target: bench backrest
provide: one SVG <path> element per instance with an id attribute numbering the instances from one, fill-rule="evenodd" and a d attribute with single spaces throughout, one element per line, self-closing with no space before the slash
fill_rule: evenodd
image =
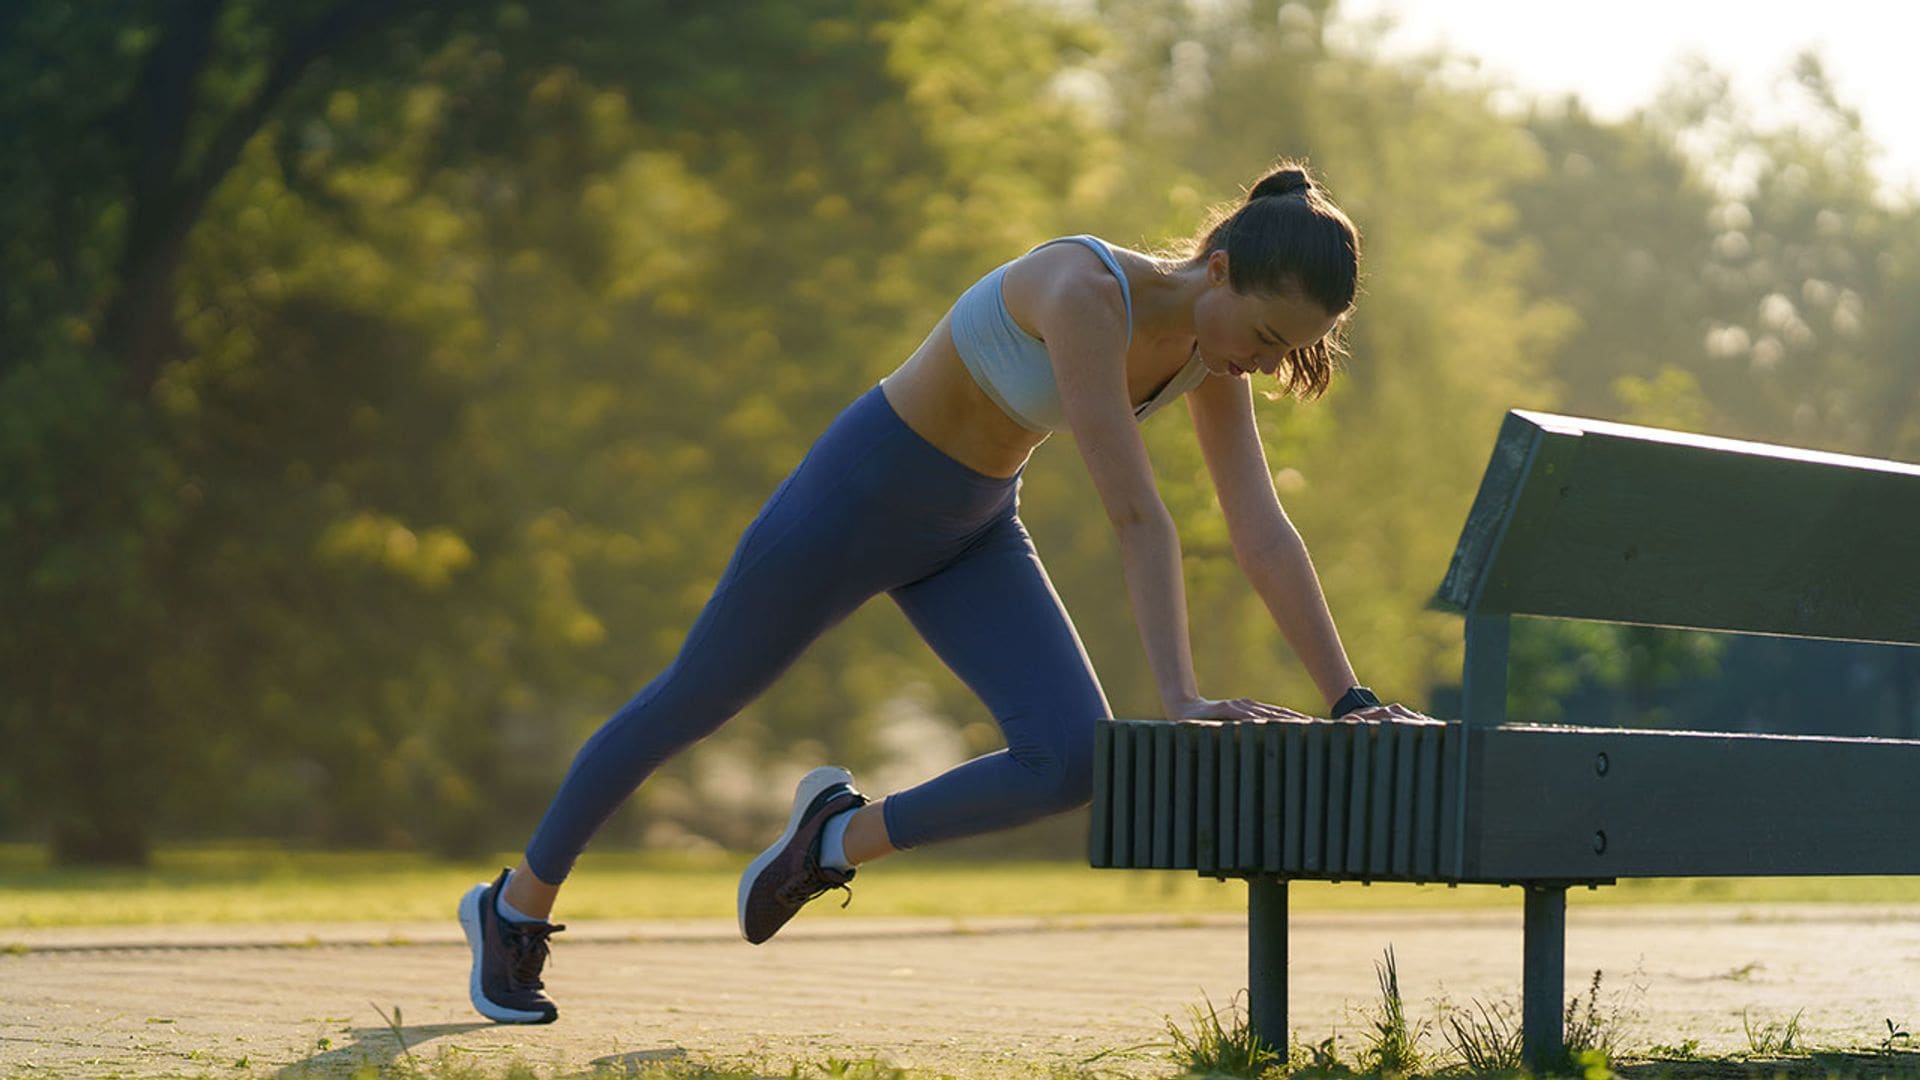
<path id="1" fill-rule="evenodd" d="M 1435 603 L 1468 615 L 1466 714 L 1469 723 L 1498 723 L 1504 715 L 1506 616 L 1529 615 L 1696 629 L 1920 645 L 1920 466 L 1527 411 L 1509 412 Z"/>

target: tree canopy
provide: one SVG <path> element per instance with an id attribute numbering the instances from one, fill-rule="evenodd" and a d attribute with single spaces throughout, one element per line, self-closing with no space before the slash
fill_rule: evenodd
<path id="1" fill-rule="evenodd" d="M 1879 185 L 1873 147 L 1813 56 L 1788 73 L 1802 107 L 1786 125 L 1757 125 L 1712 70 L 1687 69 L 1639 115 L 1602 122 L 1573 102 L 1532 102 L 1523 112 L 1445 55 L 1391 59 L 1330 0 L 1196 4 L 1166 0 L 855 0 L 727 4 L 188 0 L 78 5 L 25 0 L 0 15 L 0 550 L 0 834 L 47 838 L 65 860 L 141 860 L 156 837 L 241 835 L 471 852 L 520 842 L 581 739 L 671 659 L 748 519 L 837 411 L 906 356 L 976 276 L 1048 236 L 1080 231 L 1171 254 L 1277 156 L 1304 156 L 1364 232 L 1364 283 L 1346 367 L 1323 402 L 1262 401 L 1259 418 L 1281 498 L 1310 545 L 1356 668 L 1385 695 L 1443 708 L 1460 663 L 1458 621 L 1427 610 L 1505 408 L 1538 407 L 1912 460 L 1920 455 L 1920 213 Z M 607 842 L 751 844 L 764 830 L 769 778 L 830 758 L 905 781 L 999 742 L 990 718 L 886 604 L 873 604 L 819 642 L 763 700 L 643 788 Z M 1182 531 L 1202 688 L 1314 709 L 1322 704 L 1234 563 L 1189 424 L 1174 410 L 1146 427 L 1164 493 Z M 1572 626 L 1516 635 L 1518 713 L 1601 708 L 1599 690 L 1627 691 L 1629 720 L 1677 706 L 1740 723 L 1713 687 L 1781 664 L 1753 647 L 1648 631 Z M 1155 712 L 1109 529 L 1076 456 L 1048 445 L 1027 472 L 1022 511 L 1121 714 Z M 1920 665 L 1891 659 L 1864 677 L 1883 730 L 1920 729 Z M 1823 660 L 1768 691 L 1779 713 L 1856 658 Z"/>

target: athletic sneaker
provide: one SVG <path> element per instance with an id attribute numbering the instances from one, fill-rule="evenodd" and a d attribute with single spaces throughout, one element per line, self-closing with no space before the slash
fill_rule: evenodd
<path id="1" fill-rule="evenodd" d="M 837 887 L 852 895 L 847 885 L 856 872 L 821 865 L 818 857 L 823 824 L 836 814 L 865 805 L 869 800 L 853 788 L 851 773 L 839 767 L 823 767 L 812 770 L 800 781 L 788 827 L 782 837 L 753 861 L 742 876 L 738 892 L 738 914 L 741 933 L 749 943 L 765 943 L 808 902 Z"/>
<path id="2" fill-rule="evenodd" d="M 546 922 L 521 923 L 503 918 L 495 905 L 510 871 L 504 870 L 492 884 L 478 883 L 461 898 L 458 914 L 474 957 L 470 981 L 470 1000 L 479 1013 L 497 1022 L 532 1024 L 553 1022 L 557 1017 L 557 1006 L 544 991 L 540 973 L 549 954 L 549 937 L 566 927 Z"/>

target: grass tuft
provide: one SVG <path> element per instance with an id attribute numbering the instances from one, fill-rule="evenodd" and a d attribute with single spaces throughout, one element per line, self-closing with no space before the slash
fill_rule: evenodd
<path id="1" fill-rule="evenodd" d="M 1442 1037 L 1462 1068 L 1473 1074 L 1495 1074 L 1518 1070 L 1522 1065 L 1523 1032 L 1516 1006 L 1503 1000 L 1489 1003 L 1474 999 L 1466 1009 L 1442 1005 Z"/>
<path id="2" fill-rule="evenodd" d="M 1800 1022 L 1806 1010 L 1802 1009 L 1786 1021 L 1767 1022 L 1756 1025 L 1748 1010 L 1741 1011 L 1750 1054 L 1764 1056 L 1790 1053 L 1797 1049 L 1800 1033 Z"/>
<path id="3" fill-rule="evenodd" d="M 1383 1076 L 1405 1076 L 1418 1072 L 1423 1061 L 1418 1044 L 1425 1031 L 1425 1023 L 1409 1026 L 1398 980 L 1396 958 L 1390 945 L 1385 951 L 1384 962 L 1376 961 L 1375 965 L 1381 1000 L 1371 1021 L 1372 1033 L 1369 1043 L 1361 1052 L 1360 1061 L 1363 1070 Z"/>
<path id="4" fill-rule="evenodd" d="M 1224 1023 L 1210 999 L 1205 999 L 1205 1007 L 1188 1006 L 1192 1032 L 1185 1030 L 1171 1019 L 1167 1020 L 1172 1060 L 1190 1076 L 1257 1079 L 1273 1071 L 1285 1071 L 1286 1060 L 1275 1047 L 1253 1032 L 1250 1017 L 1239 1008 L 1240 994 L 1236 994 Z"/>
<path id="5" fill-rule="evenodd" d="M 1570 1057 L 1577 1060 L 1582 1053 L 1597 1052 L 1610 1060 L 1619 1052 L 1618 1039 L 1623 1010 L 1617 1003 L 1609 1010 L 1603 1010 L 1600 1004 L 1603 971 L 1595 970 L 1585 999 L 1576 996 L 1567 1002 L 1563 1026 L 1565 1048 Z"/>

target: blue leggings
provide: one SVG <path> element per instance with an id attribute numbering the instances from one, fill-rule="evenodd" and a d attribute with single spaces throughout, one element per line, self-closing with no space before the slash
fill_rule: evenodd
<path id="1" fill-rule="evenodd" d="M 526 852 L 529 867 L 545 882 L 561 883 L 592 835 L 653 770 L 679 751 L 712 733 L 770 685 L 812 641 L 877 593 L 887 592 L 939 656 L 990 708 L 1009 744 L 886 799 L 884 813 L 889 840 L 900 848 L 999 830 L 1082 805 L 1090 799 L 1093 729 L 1110 711 L 1087 654 L 1017 515 L 1019 478 L 993 478 L 971 470 L 934 447 L 903 423 L 876 385 L 840 414 L 751 523 L 675 660 L 592 736 L 579 752 Z"/>

